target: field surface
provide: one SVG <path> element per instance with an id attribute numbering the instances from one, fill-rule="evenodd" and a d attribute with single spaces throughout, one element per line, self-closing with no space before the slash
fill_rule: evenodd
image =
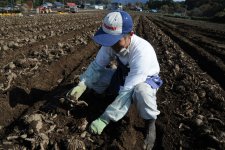
<path id="1" fill-rule="evenodd" d="M 99 95 L 90 90 L 86 91 L 74 106 L 62 99 L 68 91 L 78 83 L 80 74 L 84 71 L 97 54 L 99 46 L 93 42 L 91 38 L 101 24 L 102 19 L 108 12 L 92 12 L 82 12 L 74 14 L 59 15 L 55 14 L 18 17 L 4 17 L 0 19 L 0 115 L 0 149 L 73 149 L 98 149 L 141 150 L 144 138 L 144 122 L 138 115 L 134 106 L 131 107 L 127 115 L 121 120 L 106 127 L 102 135 L 97 136 L 88 134 L 88 125 L 99 116 L 115 98 L 109 94 Z M 225 24 L 208 23 L 208 22 L 179 19 L 146 13 L 131 13 L 134 23 L 134 32 L 151 43 L 155 49 L 161 68 L 161 76 L 164 82 L 162 87 L 157 94 L 157 103 L 161 113 L 158 117 L 156 124 L 157 132 L 157 137 L 154 149 L 172 150 L 179 149 L 225 150 L 225 28 Z"/>

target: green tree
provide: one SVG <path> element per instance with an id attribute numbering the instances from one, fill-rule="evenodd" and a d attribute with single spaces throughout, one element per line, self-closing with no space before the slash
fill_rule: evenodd
<path id="1" fill-rule="evenodd" d="M 210 17 L 213 16 L 218 13 L 223 11 L 225 7 L 225 0 L 196 0 L 198 1 L 194 0 L 186 0 L 185 3 L 187 6 L 188 11 L 189 9 L 189 14 L 192 15 L 202 16 L 206 16 Z"/>
<path id="2" fill-rule="evenodd" d="M 7 1 L 4 0 L 0 0 L 0 7 L 3 7 L 7 5 Z"/>
<path id="3" fill-rule="evenodd" d="M 170 9 L 168 5 L 163 5 L 161 8 L 162 12 L 166 13 L 170 13 L 169 12 Z"/>
<path id="4" fill-rule="evenodd" d="M 172 6 L 174 4 L 173 0 L 149 0 L 148 5 L 149 8 L 152 9 L 159 9 L 164 5 Z"/>

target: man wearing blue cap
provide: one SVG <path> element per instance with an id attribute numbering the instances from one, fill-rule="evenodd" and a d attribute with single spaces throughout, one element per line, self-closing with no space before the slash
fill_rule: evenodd
<path id="1" fill-rule="evenodd" d="M 116 122 L 125 116 L 132 102 L 135 104 L 141 117 L 146 120 L 148 129 L 146 133 L 146 137 L 144 143 L 144 149 L 151 149 L 153 148 L 156 136 L 155 125 L 155 121 L 160 112 L 157 108 L 156 99 L 156 93 L 162 82 L 158 75 L 160 70 L 157 58 L 154 50 L 150 43 L 134 34 L 132 30 L 133 26 L 133 22 L 131 16 L 127 13 L 123 11 L 118 11 L 107 14 L 103 21 L 101 28 L 96 33 L 93 38 L 95 42 L 101 45 L 101 47 L 94 61 L 90 64 L 85 72 L 81 75 L 79 84 L 70 91 L 67 95 L 72 96 L 78 99 L 86 89 L 87 87 L 100 94 L 106 91 L 107 88 L 113 84 L 114 90 L 118 95 L 114 101 L 108 106 L 102 115 L 91 123 L 90 127 L 90 131 L 95 134 L 101 134 L 104 128 L 112 121 Z M 117 68 L 112 69 L 106 67 L 110 62 L 112 58 L 117 58 Z"/>

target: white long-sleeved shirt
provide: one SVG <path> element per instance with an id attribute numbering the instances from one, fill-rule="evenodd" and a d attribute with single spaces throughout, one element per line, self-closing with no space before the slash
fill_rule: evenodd
<path id="1" fill-rule="evenodd" d="M 111 58 L 116 55 L 117 55 L 120 60 L 124 65 L 128 65 L 129 69 L 130 67 L 130 72 L 129 72 L 127 77 L 126 77 L 124 86 L 120 88 L 120 92 L 130 90 L 134 88 L 134 86 L 146 80 L 147 76 L 157 75 L 159 73 L 160 69 L 158 61 L 154 49 L 151 45 L 150 43 L 136 35 L 131 36 L 131 42 L 129 46 L 128 47 L 128 53 L 124 56 L 120 56 L 119 54 L 115 53 L 111 47 L 106 47 L 102 46 L 99 51 L 97 55 L 95 60 L 98 65 L 102 67 L 103 67 L 107 66 L 110 62 Z"/>

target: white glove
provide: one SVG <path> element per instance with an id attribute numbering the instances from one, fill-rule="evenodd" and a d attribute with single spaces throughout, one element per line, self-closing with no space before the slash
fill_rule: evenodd
<path id="1" fill-rule="evenodd" d="M 78 82 L 80 83 L 75 87 L 70 90 L 66 95 L 68 98 L 72 98 L 70 97 L 75 98 L 75 100 L 79 100 L 78 99 L 83 93 L 86 89 L 87 88 L 83 80 L 82 82 Z"/>
<path id="2" fill-rule="evenodd" d="M 97 119 L 93 121 L 89 127 L 90 132 L 94 134 L 99 134 L 100 135 L 105 127 L 109 124 L 109 121 L 105 120 L 104 119 L 100 117 L 100 118 Z"/>

